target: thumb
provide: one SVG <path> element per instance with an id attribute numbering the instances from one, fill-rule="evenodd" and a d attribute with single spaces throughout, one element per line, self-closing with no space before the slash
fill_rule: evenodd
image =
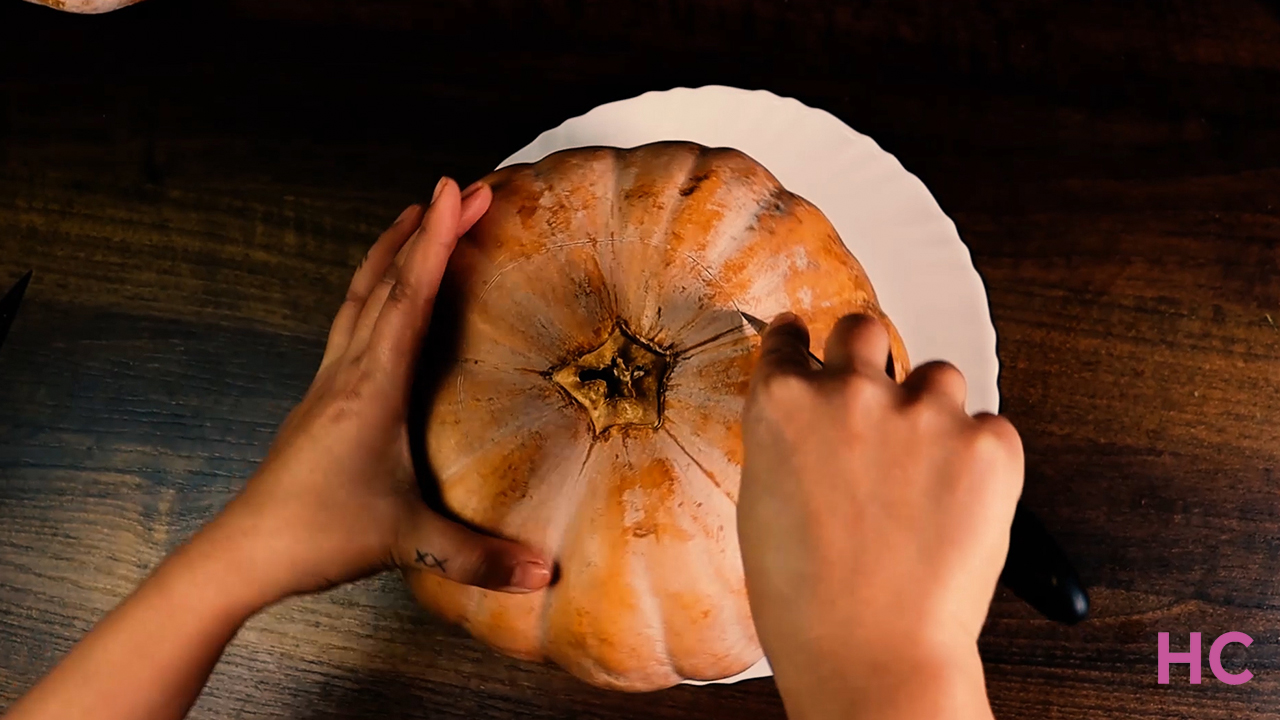
<path id="1" fill-rule="evenodd" d="M 540 553 L 516 542 L 477 533 L 432 511 L 421 503 L 408 525 L 402 530 L 395 556 L 396 565 L 407 571 L 429 572 L 459 583 L 504 592 L 523 593 L 537 590 L 549 585 L 551 578 L 551 565 Z"/>

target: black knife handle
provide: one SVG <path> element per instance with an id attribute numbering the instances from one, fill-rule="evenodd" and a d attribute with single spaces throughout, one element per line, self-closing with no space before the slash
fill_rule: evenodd
<path id="1" fill-rule="evenodd" d="M 1089 609 L 1089 599 L 1085 588 L 1064 552 L 1040 521 L 1019 502 L 1011 528 L 1009 552 L 1000 579 L 1001 583 L 1045 617 L 1056 622 L 1071 625 L 1086 619 Z"/>

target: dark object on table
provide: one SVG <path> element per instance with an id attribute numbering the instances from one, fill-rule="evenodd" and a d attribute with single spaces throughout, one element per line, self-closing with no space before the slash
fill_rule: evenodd
<path id="1" fill-rule="evenodd" d="M 1086 589 L 1065 553 L 1036 516 L 1019 502 L 1012 523 L 1008 553 L 1000 581 L 1016 595 L 1049 619 L 1071 625 L 1087 618 L 1090 604 Z"/>
<path id="2" fill-rule="evenodd" d="M 2 346 L 14 319 L 32 275 L 34 271 L 27 271 L 0 301 L 0 348 Z"/>

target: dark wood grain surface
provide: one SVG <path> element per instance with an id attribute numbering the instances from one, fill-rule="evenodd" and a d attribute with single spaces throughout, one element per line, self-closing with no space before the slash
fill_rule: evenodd
<path id="1" fill-rule="evenodd" d="M 377 231 L 446 172 L 466 182 L 565 117 L 647 90 L 714 83 L 769 89 L 828 110 L 874 138 L 924 180 L 957 224 L 987 285 L 1000 342 L 1004 409 L 1024 433 L 1030 471 L 1025 498 L 1068 548 L 1093 590 L 1094 619 L 1073 629 L 1049 624 L 1001 592 L 981 646 L 999 718 L 1280 718 L 1280 35 L 1276 2 L 1018 2 L 659 0 L 226 1 L 155 0 L 103 17 L 76 17 L 9 0 L 0 12 L 0 286 L 34 268 L 26 302 L 0 357 L 0 706 L 16 698 L 174 547 L 232 497 L 264 453 L 277 424 L 305 389 L 352 268 Z M 505 660 L 417 609 L 394 576 L 277 606 L 251 622 L 229 648 L 193 717 L 781 718 L 782 709 L 771 681 L 630 696 L 590 689 L 556 669 Z M 1175 667 L 1171 686 L 1156 685 L 1156 633 L 1205 632 L 1206 643 L 1227 629 L 1248 632 L 1256 643 L 1227 651 L 1227 669 L 1251 668 L 1255 680 L 1238 686 L 1186 683 L 1186 666 Z"/>

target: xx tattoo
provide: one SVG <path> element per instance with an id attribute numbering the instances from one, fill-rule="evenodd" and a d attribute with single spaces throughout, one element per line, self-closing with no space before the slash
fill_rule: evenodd
<path id="1" fill-rule="evenodd" d="M 429 569 L 434 568 L 439 570 L 443 573 L 446 572 L 446 559 L 439 557 L 429 552 L 425 553 L 419 550 L 415 550 L 416 556 L 415 562 Z"/>

